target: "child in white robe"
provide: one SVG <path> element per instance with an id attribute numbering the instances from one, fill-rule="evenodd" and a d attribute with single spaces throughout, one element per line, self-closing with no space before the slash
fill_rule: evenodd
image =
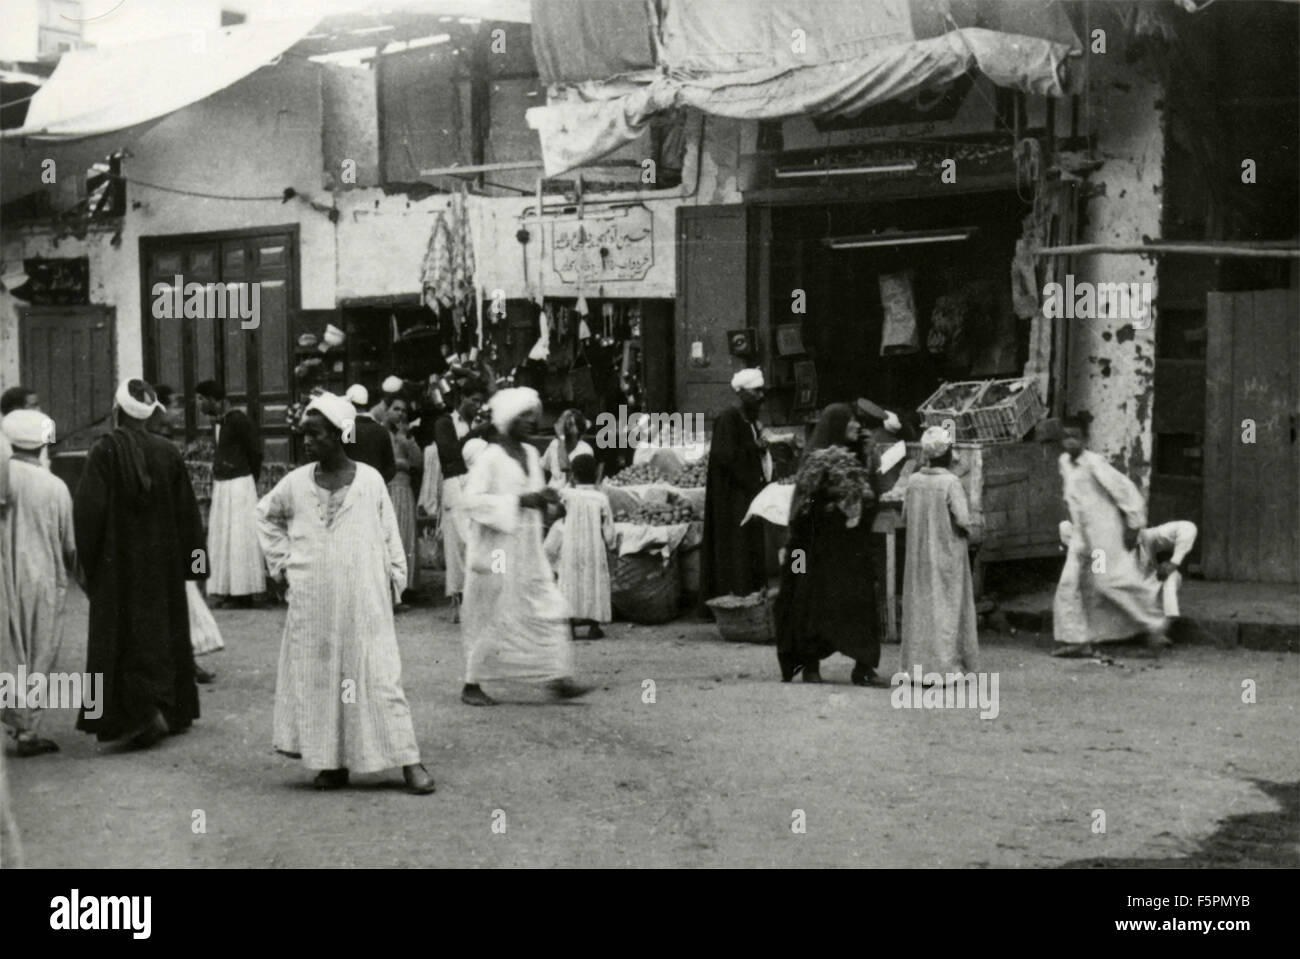
<path id="1" fill-rule="evenodd" d="M 569 605 L 575 639 L 579 625 L 588 626 L 588 639 L 604 638 L 600 625 L 611 620 L 608 550 L 614 548 L 615 536 L 612 513 L 607 495 L 595 486 L 597 466 L 594 456 L 580 455 L 571 460 L 572 486 L 561 491 L 560 495 L 565 511 L 564 519 L 555 525 L 564 527 L 558 561 L 559 587 Z"/>

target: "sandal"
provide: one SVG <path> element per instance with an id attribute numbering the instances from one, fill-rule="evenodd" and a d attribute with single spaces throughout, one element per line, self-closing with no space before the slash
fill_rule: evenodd
<path id="1" fill-rule="evenodd" d="M 493 706 L 497 704 L 497 701 L 488 695 L 478 685 L 467 685 L 462 689 L 461 699 L 463 703 L 473 706 Z"/>
<path id="2" fill-rule="evenodd" d="M 435 783 L 421 763 L 403 767 L 403 774 L 408 792 L 417 795 L 427 795 L 436 791 Z"/>
<path id="3" fill-rule="evenodd" d="M 55 741 L 35 736 L 20 738 L 16 740 L 16 749 L 18 757 L 27 758 L 44 754 L 57 752 L 61 749 Z"/>
<path id="4" fill-rule="evenodd" d="M 318 790 L 334 790 L 347 787 L 349 779 L 349 774 L 346 768 L 331 770 L 321 770 L 313 780 L 313 786 Z"/>
<path id="5" fill-rule="evenodd" d="M 563 678 L 549 682 L 548 687 L 552 695 L 559 699 L 574 699 L 585 695 L 591 691 L 590 687 L 582 686 L 576 683 L 570 678 Z"/>

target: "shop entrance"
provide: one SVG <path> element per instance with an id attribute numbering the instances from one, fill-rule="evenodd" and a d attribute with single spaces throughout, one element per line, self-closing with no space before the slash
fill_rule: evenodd
<path id="1" fill-rule="evenodd" d="M 898 412 L 915 410 L 943 381 L 1022 375 L 1028 351 L 1029 321 L 1016 319 L 1011 298 L 1011 263 L 1028 207 L 1012 191 L 877 203 L 772 208 L 769 306 L 773 335 L 774 405 L 780 403 L 787 422 L 799 421 L 830 403 L 865 397 Z"/>

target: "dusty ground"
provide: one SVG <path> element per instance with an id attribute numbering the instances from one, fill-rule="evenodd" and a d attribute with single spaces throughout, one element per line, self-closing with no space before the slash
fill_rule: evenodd
<path id="1" fill-rule="evenodd" d="M 999 673 L 999 716 L 983 721 L 976 710 L 895 710 L 890 691 L 849 686 L 849 661 L 836 657 L 824 666 L 827 686 L 780 685 L 772 649 L 722 643 L 709 626 L 688 621 L 651 628 L 615 624 L 608 640 L 578 643 L 579 670 L 598 690 L 578 704 L 552 705 L 532 686 L 488 688 L 511 704 L 478 710 L 459 704 L 460 643 L 445 609 L 422 608 L 398 617 L 405 681 L 425 759 L 440 789 L 423 799 L 400 792 L 400 772 L 363 778 L 351 791 L 325 795 L 307 788 L 311 774 L 269 747 L 271 708 L 283 610 L 217 612 L 229 648 L 207 659 L 221 674 L 202 694 L 203 717 L 192 731 L 146 753 L 102 754 L 91 738 L 75 732 L 72 713 L 51 714 L 46 730 L 64 746 L 58 755 L 7 762 L 14 805 L 30 866 L 825 866 L 1300 865 L 1299 657 L 1283 653 L 1187 648 L 1157 663 L 1123 657 L 1112 663 L 1048 658 L 1038 636 L 984 637 L 985 669 Z M 85 602 L 77 596 L 60 669 L 84 668 Z M 1242 703 L 1242 681 L 1256 683 L 1257 703 Z M 645 679 L 655 682 L 656 703 L 642 702 Z M 805 813 L 806 833 L 792 832 L 796 809 Z M 207 832 L 194 833 L 195 810 L 203 810 Z M 1095 810 L 1105 810 L 1105 832 L 1094 832 Z M 885 649 L 884 668 L 897 662 L 897 646 Z"/>

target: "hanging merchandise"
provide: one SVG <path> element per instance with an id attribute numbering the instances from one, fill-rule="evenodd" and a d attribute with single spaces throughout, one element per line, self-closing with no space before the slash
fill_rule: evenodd
<path id="1" fill-rule="evenodd" d="M 539 313 L 540 333 L 539 338 L 530 350 L 528 360 L 545 362 L 549 355 L 549 327 L 550 321 L 544 309 Z"/>
<path id="2" fill-rule="evenodd" d="M 883 315 L 880 355 L 884 356 L 915 353 L 919 348 L 918 332 L 913 290 L 913 270 L 889 274 L 881 274 L 878 278 Z"/>
<path id="3" fill-rule="evenodd" d="M 462 318 L 468 315 L 467 302 L 475 293 L 475 278 L 476 266 L 467 205 L 467 187 L 463 186 L 461 192 L 453 195 L 452 203 L 454 244 L 452 264 L 452 294 L 455 303 L 460 305 Z"/>
<path id="4" fill-rule="evenodd" d="M 614 340 L 613 328 L 614 318 L 614 306 L 613 301 L 604 301 L 601 308 L 603 333 L 602 338 L 604 345 L 608 346 L 613 344 Z"/>
<path id="5" fill-rule="evenodd" d="M 580 316 L 585 317 L 589 314 L 589 307 L 585 295 L 580 294 L 575 307 L 575 312 L 579 314 Z"/>
<path id="6" fill-rule="evenodd" d="M 578 339 L 585 342 L 591 338 L 592 334 L 587 322 L 585 314 L 579 319 L 578 332 Z"/>
<path id="7" fill-rule="evenodd" d="M 441 306 L 450 306 L 455 301 L 454 288 L 453 246 L 454 242 L 443 212 L 436 215 L 422 270 L 422 304 L 435 311 Z"/>

